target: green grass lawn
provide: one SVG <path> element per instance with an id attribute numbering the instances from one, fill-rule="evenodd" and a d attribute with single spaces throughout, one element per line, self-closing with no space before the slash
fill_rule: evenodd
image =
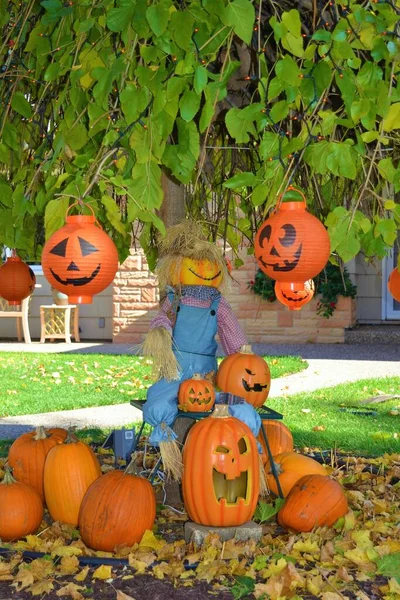
<path id="1" fill-rule="evenodd" d="M 150 361 L 142 357 L 122 355 L 62 354 L 11 353 L 3 352 L 0 356 L 0 417 L 48 412 L 123 403 L 135 399 L 145 399 L 147 388 L 152 384 Z M 303 370 L 307 367 L 307 362 L 298 357 L 265 357 L 270 367 L 272 379 Z"/>

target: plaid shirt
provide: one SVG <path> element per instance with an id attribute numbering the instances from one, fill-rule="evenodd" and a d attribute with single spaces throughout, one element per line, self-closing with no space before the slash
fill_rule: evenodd
<path id="1" fill-rule="evenodd" d="M 247 344 L 246 338 L 228 302 L 221 296 L 217 311 L 217 330 L 219 339 L 224 353 L 227 355 L 233 354 L 239 350 L 241 346 Z M 216 297 L 220 294 L 215 288 L 211 288 L 207 286 L 187 286 L 192 289 L 184 288 L 184 293 L 180 301 L 183 305 L 202 308 L 208 308 Z M 168 296 L 162 304 L 160 313 L 150 322 L 150 329 L 157 327 L 163 327 L 172 333 L 173 325 L 170 318 L 172 306 Z M 200 293 L 196 288 L 202 288 Z M 208 294 L 206 290 L 210 291 Z"/>

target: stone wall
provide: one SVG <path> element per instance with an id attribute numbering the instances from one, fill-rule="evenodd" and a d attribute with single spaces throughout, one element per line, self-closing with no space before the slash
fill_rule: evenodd
<path id="1" fill-rule="evenodd" d="M 254 279 L 257 268 L 254 258 L 245 256 L 244 265 L 232 273 L 233 277 L 230 288 L 224 295 L 232 307 L 250 343 L 344 343 L 344 329 L 355 324 L 356 317 L 355 302 L 350 298 L 340 297 L 337 307 L 330 319 L 319 317 L 316 313 L 317 298 L 313 300 L 299 311 L 291 311 L 276 301 L 272 303 L 262 299 L 248 289 L 248 282 Z M 121 267 L 115 279 L 113 300 L 114 304 L 113 339 L 114 343 L 141 343 L 149 327 L 150 320 L 158 313 L 158 291 L 155 278 L 149 273 L 147 263 L 143 254 L 132 250 L 131 254 Z"/>

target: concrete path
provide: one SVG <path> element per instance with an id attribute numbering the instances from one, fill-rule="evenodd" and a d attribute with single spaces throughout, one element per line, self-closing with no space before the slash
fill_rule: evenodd
<path id="1" fill-rule="evenodd" d="M 309 365 L 305 371 L 272 381 L 270 397 L 299 393 L 366 378 L 394 376 L 400 376 L 400 348 L 389 344 L 375 345 L 353 344 L 328 345 L 324 344 L 268 345 L 253 344 L 253 350 L 259 354 L 273 356 L 296 355 L 306 359 Z M 119 428 L 141 420 L 141 412 L 126 403 L 118 405 L 12 417 L 0 419 L 0 438 L 14 438 L 38 425 L 66 427 L 73 424 L 80 428 L 86 427 Z M 135 350 L 132 346 L 119 344 L 93 343 L 67 344 L 62 342 L 51 344 L 0 343 L 0 351 L 54 352 L 73 353 L 127 354 L 136 354 Z"/>

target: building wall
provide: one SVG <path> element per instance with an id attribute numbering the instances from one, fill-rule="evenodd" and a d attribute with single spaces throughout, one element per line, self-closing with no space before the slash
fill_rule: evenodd
<path id="1" fill-rule="evenodd" d="M 352 262 L 355 264 L 354 281 L 357 286 L 357 295 L 356 299 L 357 309 L 356 314 L 357 322 L 361 324 L 377 324 L 382 322 L 382 285 L 383 265 L 382 261 L 377 259 L 368 264 L 360 254 Z"/>
<path id="2" fill-rule="evenodd" d="M 355 303 L 349 298 L 340 298 L 337 308 L 330 320 L 316 315 L 317 300 L 314 299 L 300 311 L 291 311 L 278 302 L 271 303 L 255 295 L 248 288 L 248 282 L 254 279 L 257 268 L 254 257 L 243 255 L 244 265 L 232 272 L 233 278 L 230 290 L 224 294 L 234 311 L 250 343 L 283 343 L 287 342 L 298 343 L 306 342 L 315 343 L 344 343 L 344 329 L 355 323 Z M 113 339 L 114 343 L 141 343 L 149 327 L 149 322 L 158 313 L 158 291 L 155 278 L 150 274 L 144 255 L 140 252 L 133 252 L 120 268 L 114 283 L 114 316 Z"/>

